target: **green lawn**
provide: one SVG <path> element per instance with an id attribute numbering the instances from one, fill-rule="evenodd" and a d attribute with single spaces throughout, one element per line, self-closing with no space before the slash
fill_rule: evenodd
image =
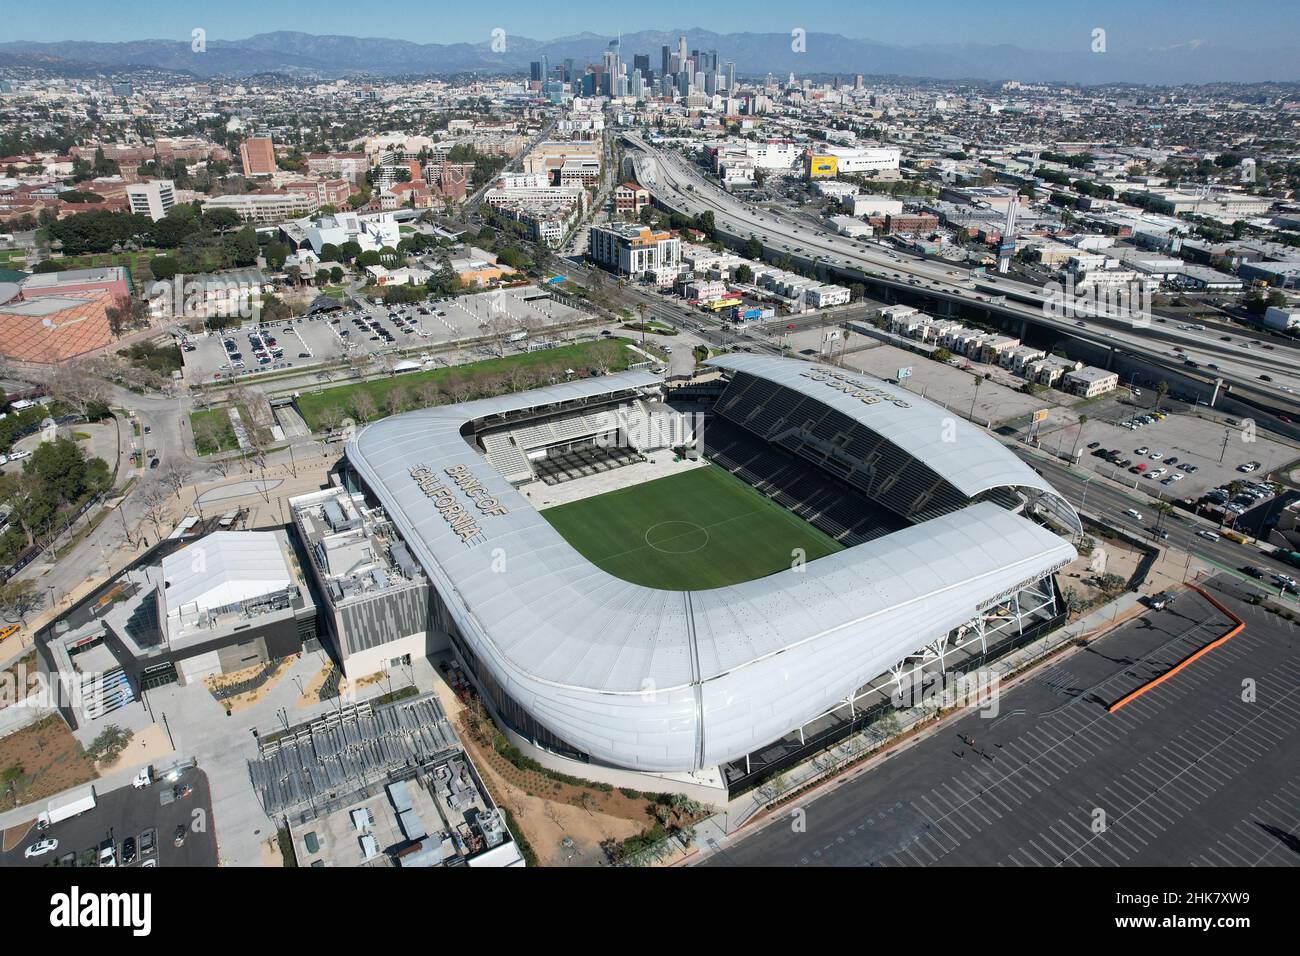
<path id="1" fill-rule="evenodd" d="M 197 452 L 201 455 L 207 455 L 217 451 L 223 451 L 237 448 L 238 445 L 229 416 L 225 407 L 198 411 L 191 414 L 192 432 L 195 436 Z M 204 422 L 212 422 L 213 433 L 215 437 L 215 444 L 209 436 Z"/>
<path id="2" fill-rule="evenodd" d="M 451 367 L 409 372 L 299 395 L 296 404 L 306 423 L 314 430 L 322 429 L 322 413 L 333 408 L 343 417 L 374 420 L 388 415 L 390 395 L 397 393 L 402 411 L 460 400 L 486 397 L 549 383 L 553 379 L 562 378 L 567 369 L 584 370 L 602 363 L 610 372 L 623 370 L 633 362 L 645 359 L 625 346 L 625 340 L 615 339 L 574 344 Z M 373 401 L 374 409 L 356 409 L 357 397 L 366 394 Z"/>
<path id="3" fill-rule="evenodd" d="M 117 253 L 90 253 L 64 257 L 57 260 L 66 269 L 96 268 L 106 266 L 125 266 L 130 269 L 135 289 L 140 290 L 153 281 L 153 275 L 149 267 L 150 260 L 157 256 L 178 256 L 178 250 L 171 250 L 150 248 L 145 250 Z M 214 271 L 221 267 L 220 257 L 212 250 L 205 253 L 204 271 Z"/>
<path id="4" fill-rule="evenodd" d="M 601 569 L 633 583 L 664 590 L 703 590 L 730 585 L 792 568 L 794 549 L 803 549 L 807 562 L 842 549 L 842 545 L 765 497 L 723 469 L 712 465 L 539 512 L 578 550 Z"/>

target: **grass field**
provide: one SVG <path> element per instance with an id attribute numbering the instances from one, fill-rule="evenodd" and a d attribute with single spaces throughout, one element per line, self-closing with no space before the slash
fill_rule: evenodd
<path id="1" fill-rule="evenodd" d="M 807 562 L 842 549 L 842 545 L 765 497 L 723 469 L 712 465 L 541 511 L 542 515 L 582 554 L 603 570 L 633 583 L 664 590 L 704 590 L 738 583 L 791 568 L 794 548 L 803 549 Z"/>
<path id="2" fill-rule="evenodd" d="M 215 452 L 237 448 L 238 444 L 226 407 L 196 411 L 191 414 L 191 425 L 196 443 L 196 449 L 199 455 L 207 455 Z"/>
<path id="3" fill-rule="evenodd" d="M 463 365 L 411 372 L 299 394 L 296 406 L 310 428 L 320 430 L 326 410 L 332 409 L 341 416 L 373 420 L 386 414 L 449 402 L 497 395 L 561 379 L 567 369 L 586 369 L 602 364 L 609 372 L 622 371 L 632 362 L 645 359 L 626 347 L 626 340 L 613 339 L 579 343 L 484 360 Z M 357 406 L 357 398 L 364 394 L 373 407 L 363 416 Z M 397 392 L 396 409 L 390 408 L 390 396 Z"/>

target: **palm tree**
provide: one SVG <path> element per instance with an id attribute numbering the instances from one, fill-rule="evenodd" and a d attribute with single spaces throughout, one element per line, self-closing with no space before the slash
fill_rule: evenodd
<path id="1" fill-rule="evenodd" d="M 1165 381 L 1161 381 L 1156 385 L 1157 399 L 1154 409 L 1158 410 L 1162 399 L 1169 390 L 1169 384 Z"/>
<path id="2" fill-rule="evenodd" d="M 1081 434 L 1083 426 L 1088 420 L 1088 414 L 1081 414 L 1079 417 L 1079 426 L 1074 443 L 1071 450 L 1070 458 L 1073 462 L 1077 449 L 1077 445 L 1081 438 Z"/>

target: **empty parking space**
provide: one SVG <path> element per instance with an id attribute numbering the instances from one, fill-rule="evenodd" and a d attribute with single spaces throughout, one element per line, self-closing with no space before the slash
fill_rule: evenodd
<path id="1" fill-rule="evenodd" d="M 1300 756 L 1291 745 L 1300 729 L 1300 647 L 1288 622 L 1242 601 L 1244 591 L 1221 579 L 1212 593 L 1248 623 L 1241 633 L 1115 713 L 1107 713 L 1107 704 L 1162 672 L 1233 625 L 1231 620 L 1194 592 L 1184 592 L 1171 608 L 1147 614 L 1003 695 L 997 717 L 968 716 L 805 805 L 807 832 L 794 832 L 781 821 L 771 823 L 710 859 L 708 864 L 1086 866 L 1300 864 L 1300 837 L 1294 795 L 1300 779 Z"/>

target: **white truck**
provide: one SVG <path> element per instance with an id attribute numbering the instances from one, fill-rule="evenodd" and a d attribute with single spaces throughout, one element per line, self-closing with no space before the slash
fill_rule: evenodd
<path id="1" fill-rule="evenodd" d="M 54 824 L 89 811 L 97 805 L 93 787 L 88 787 L 61 798 L 49 802 L 46 810 L 37 815 L 37 828 L 43 830 Z"/>

